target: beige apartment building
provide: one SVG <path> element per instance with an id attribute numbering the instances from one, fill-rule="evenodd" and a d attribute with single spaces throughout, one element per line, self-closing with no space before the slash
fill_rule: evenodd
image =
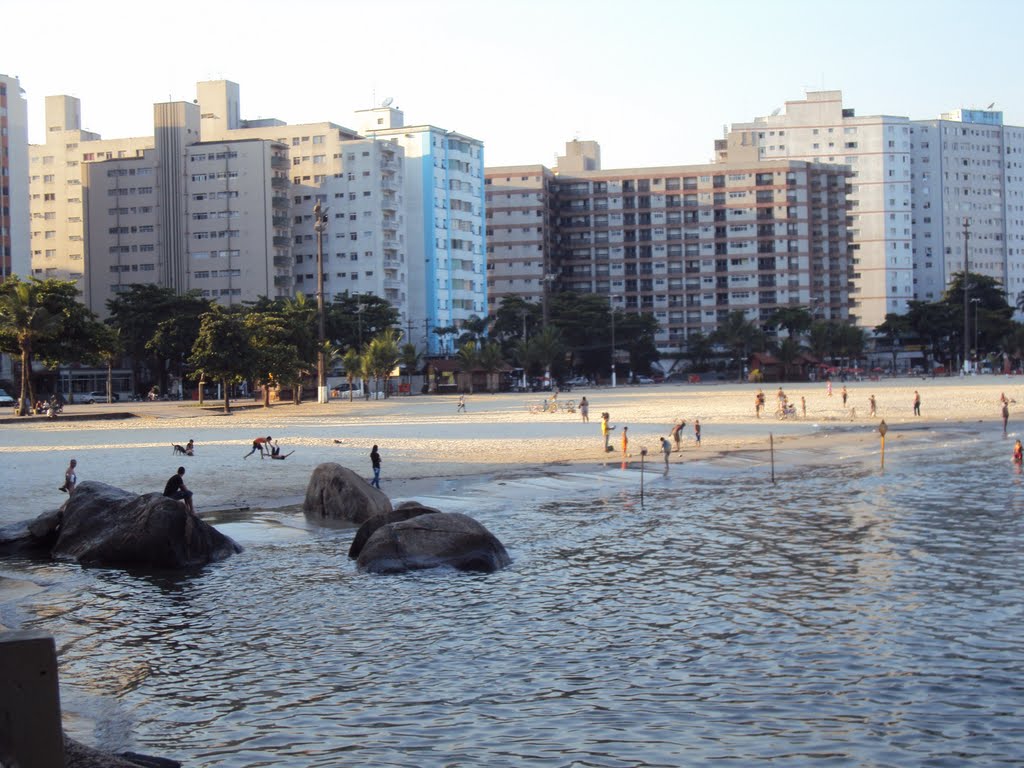
<path id="1" fill-rule="evenodd" d="M 41 279 L 52 278 L 75 281 L 85 291 L 86 257 L 83 170 L 90 163 L 112 159 L 136 158 L 154 147 L 154 139 L 150 137 L 103 140 L 98 134 L 81 129 L 80 101 L 73 96 L 48 96 L 45 101 L 46 143 L 29 147 L 29 202 L 31 213 L 30 242 L 32 275 Z"/>
<path id="2" fill-rule="evenodd" d="M 370 294 L 387 299 L 404 318 L 408 317 L 410 300 L 404 184 L 404 150 L 397 143 L 366 138 L 352 130 L 329 122 L 289 125 L 277 119 L 245 120 L 240 117 L 240 86 L 230 81 L 210 81 L 197 84 L 203 141 L 233 142 L 255 139 L 273 141 L 286 149 L 289 204 L 290 238 L 294 283 L 290 290 L 316 297 L 318 242 L 312 208 L 318 201 L 326 212 L 328 225 L 322 235 L 324 292 L 327 303 L 337 296 Z"/>
<path id="3" fill-rule="evenodd" d="M 861 327 L 872 328 L 883 322 L 887 313 L 905 313 L 908 301 L 914 298 L 911 217 L 911 127 L 908 118 L 887 115 L 857 116 L 854 109 L 844 106 L 841 91 L 811 91 L 804 100 L 789 101 L 772 115 L 756 118 L 751 122 L 733 124 L 725 139 L 714 142 L 717 160 L 730 163 L 787 159 L 844 166 L 851 170 L 849 205 L 849 228 L 853 278 L 851 317 Z M 834 305 L 837 295 L 826 297 Z"/>
<path id="4" fill-rule="evenodd" d="M 27 104 L 18 78 L 0 74 L 0 283 L 9 275 L 29 276 L 31 266 L 30 259 L 29 224 L 30 220 L 28 182 L 28 139 Z"/>
<path id="5" fill-rule="evenodd" d="M 622 311 L 652 313 L 661 327 L 655 341 L 662 352 L 678 352 L 692 333 L 711 334 L 731 311 L 742 311 L 749 320 L 766 326 L 779 307 L 809 306 L 817 319 L 847 320 L 852 269 L 847 249 L 846 208 L 848 169 L 798 161 L 779 160 L 651 168 L 566 171 L 560 166 L 557 177 L 539 165 L 488 169 L 489 252 L 495 267 L 488 272 L 495 297 L 512 293 L 539 300 L 545 267 L 542 260 L 526 254 L 543 253 L 547 235 L 526 222 L 552 214 L 553 247 L 550 262 L 558 290 L 605 294 Z M 599 163 L 591 151 L 589 166 Z"/>
<path id="6" fill-rule="evenodd" d="M 545 290 L 553 282 L 556 247 L 556 223 L 557 215 L 555 192 L 557 178 L 554 171 L 542 165 L 495 167 L 486 168 L 487 209 L 486 215 L 488 312 L 494 313 L 500 306 L 502 299 L 509 296 L 520 297 L 535 302 L 543 302 Z"/>

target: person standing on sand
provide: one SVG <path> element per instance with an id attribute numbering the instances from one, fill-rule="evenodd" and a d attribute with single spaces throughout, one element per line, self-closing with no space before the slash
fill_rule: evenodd
<path id="1" fill-rule="evenodd" d="M 622 450 L 622 457 L 625 462 L 628 456 L 628 427 L 624 425 L 623 429 L 621 442 Z"/>
<path id="2" fill-rule="evenodd" d="M 919 393 L 916 389 L 914 392 L 913 408 L 913 412 L 914 416 L 920 416 L 920 404 L 921 402 Z"/>
<path id="3" fill-rule="evenodd" d="M 847 404 L 848 392 L 846 386 L 844 385 L 841 390 L 842 403 L 845 408 Z"/>
<path id="4" fill-rule="evenodd" d="M 370 455 L 371 462 L 373 473 L 373 479 L 370 484 L 380 490 L 381 458 L 378 450 L 378 446 L 375 444 L 372 448 Z"/>
<path id="5" fill-rule="evenodd" d="M 759 420 L 761 417 L 761 412 L 765 406 L 765 396 L 762 389 L 759 388 L 755 396 L 755 410 L 756 416 Z"/>
<path id="6" fill-rule="evenodd" d="M 65 473 L 65 480 L 63 485 L 57 489 L 70 495 L 73 493 L 77 484 L 77 476 L 76 472 L 77 462 L 75 459 L 71 459 L 68 467 Z"/>
<path id="7" fill-rule="evenodd" d="M 832 397 L 832 383 L 830 378 L 827 380 L 826 393 L 828 397 Z"/>
<path id="8" fill-rule="evenodd" d="M 460 394 L 457 409 L 457 413 L 459 412 L 466 413 L 465 396 L 464 394 Z"/>
<path id="9" fill-rule="evenodd" d="M 681 438 L 682 432 L 686 425 L 686 421 L 681 419 L 677 420 L 670 431 L 670 435 L 675 443 L 675 450 L 678 452 L 681 448 Z"/>
<path id="10" fill-rule="evenodd" d="M 869 396 L 869 416 L 873 417 L 876 416 L 876 402 L 875 397 L 873 394 Z"/>
<path id="11" fill-rule="evenodd" d="M 660 437 L 661 448 L 663 453 L 666 473 L 668 472 L 669 466 L 669 460 L 672 449 L 671 444 L 666 438 Z"/>
<path id="12" fill-rule="evenodd" d="M 605 452 L 609 452 L 613 450 L 609 443 L 609 436 L 610 431 L 615 429 L 615 427 L 609 425 L 609 420 L 610 416 L 608 412 L 603 412 L 601 415 L 601 431 L 604 441 L 604 448 Z"/>
<path id="13" fill-rule="evenodd" d="M 581 416 L 582 422 L 586 423 L 589 422 L 589 403 L 586 397 L 587 396 L 583 396 L 579 404 L 579 409 Z"/>
<path id="14" fill-rule="evenodd" d="M 804 396 L 801 396 L 801 401 L 802 415 L 805 419 L 806 417 L 806 401 Z"/>
<path id="15" fill-rule="evenodd" d="M 694 425 L 694 435 L 695 443 L 696 447 L 700 447 L 701 443 L 701 427 L 699 419 L 696 419 Z"/>

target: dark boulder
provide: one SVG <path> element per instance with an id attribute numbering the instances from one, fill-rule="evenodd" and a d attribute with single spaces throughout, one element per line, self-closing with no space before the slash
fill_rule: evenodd
<path id="1" fill-rule="evenodd" d="M 324 463 L 315 468 L 309 482 L 303 506 L 303 510 L 307 518 L 322 521 L 337 521 L 360 525 L 376 515 L 392 511 L 392 506 L 388 497 L 370 484 L 355 472 L 336 463 Z"/>
<path id="2" fill-rule="evenodd" d="M 26 535 L 18 542 L 10 541 L 0 547 L 7 554 L 16 551 L 16 546 L 61 560 L 68 560 L 88 565 L 145 567 L 164 569 L 187 569 L 218 561 L 243 550 L 238 544 L 189 512 L 182 503 L 158 494 L 138 495 L 101 482 L 87 481 L 80 484 L 58 514 L 45 513 L 25 527 Z M 5 537 L 6 532 L 0 535 L 0 543 Z"/>
<path id="3" fill-rule="evenodd" d="M 368 540 L 377 529 L 387 524 L 408 520 L 423 514 L 439 513 L 437 509 L 425 506 L 413 501 L 408 501 L 402 503 L 392 511 L 377 515 L 364 522 L 357 531 L 349 550 L 348 556 L 351 560 L 357 558 Z"/>
<path id="4" fill-rule="evenodd" d="M 462 513 L 421 514 L 405 521 L 382 525 L 368 540 L 357 558 L 357 566 L 362 570 L 373 573 L 394 573 L 445 566 L 464 571 L 493 572 L 506 566 L 512 561 L 501 542 L 480 523 Z"/>

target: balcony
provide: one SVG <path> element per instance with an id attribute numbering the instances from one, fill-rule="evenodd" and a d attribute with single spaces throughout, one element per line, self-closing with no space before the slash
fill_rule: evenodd
<path id="1" fill-rule="evenodd" d="M 385 278 L 383 281 L 386 290 L 400 290 L 406 286 L 403 280 Z"/>
<path id="2" fill-rule="evenodd" d="M 287 287 L 292 285 L 293 278 L 289 275 L 278 275 L 274 277 L 274 285 L 280 287 Z"/>
<path id="3" fill-rule="evenodd" d="M 275 247 L 286 248 L 290 247 L 292 243 L 291 238 L 287 237 L 279 236 L 273 236 L 273 244 Z"/>
<path id="4" fill-rule="evenodd" d="M 404 264 L 398 260 L 385 258 L 383 263 L 385 269 L 398 270 L 402 268 Z"/>
<path id="5" fill-rule="evenodd" d="M 273 266 L 278 267 L 287 268 L 293 266 L 293 256 L 287 256 L 275 255 L 273 258 Z"/>
<path id="6" fill-rule="evenodd" d="M 271 200 L 272 206 L 275 209 L 287 209 L 289 206 L 289 199 L 284 196 L 273 196 Z"/>
<path id="7" fill-rule="evenodd" d="M 274 169 L 288 169 L 291 165 L 288 157 L 274 155 L 271 159 L 271 167 Z"/>
<path id="8" fill-rule="evenodd" d="M 271 179 L 271 184 L 272 188 L 277 189 L 284 189 L 288 188 L 289 184 L 289 180 L 287 178 L 278 176 L 273 176 Z"/>
<path id="9" fill-rule="evenodd" d="M 287 228 L 290 223 L 290 219 L 286 216 L 272 216 L 272 223 L 275 228 L 276 227 Z"/>

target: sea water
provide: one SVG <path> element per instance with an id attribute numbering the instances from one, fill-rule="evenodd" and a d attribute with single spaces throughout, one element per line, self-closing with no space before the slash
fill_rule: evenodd
<path id="1" fill-rule="evenodd" d="M 43 587 L 4 611 L 4 622 L 54 634 L 59 652 L 62 703 L 68 732 L 88 744 L 177 758 L 187 766 L 676 766 L 728 761 L 738 765 L 1006 765 L 1024 762 L 1024 646 L 1022 640 L 1024 484 L 1009 459 L 1010 441 L 966 428 L 890 435 L 883 472 L 875 442 L 845 449 L 778 450 L 775 485 L 767 454 L 739 454 L 715 463 L 692 461 L 693 449 L 674 455 L 667 475 L 659 456 L 644 464 L 642 504 L 640 466 L 514 478 L 482 485 L 452 481 L 453 497 L 425 501 L 477 517 L 506 544 L 513 566 L 489 576 L 440 570 L 397 576 L 360 575 L 346 556 L 353 531 L 309 527 L 296 509 L 249 512 L 212 521 L 245 546 L 245 553 L 188 576 L 171 577 L 106 569 L 6 561 L 2 573 Z"/>

